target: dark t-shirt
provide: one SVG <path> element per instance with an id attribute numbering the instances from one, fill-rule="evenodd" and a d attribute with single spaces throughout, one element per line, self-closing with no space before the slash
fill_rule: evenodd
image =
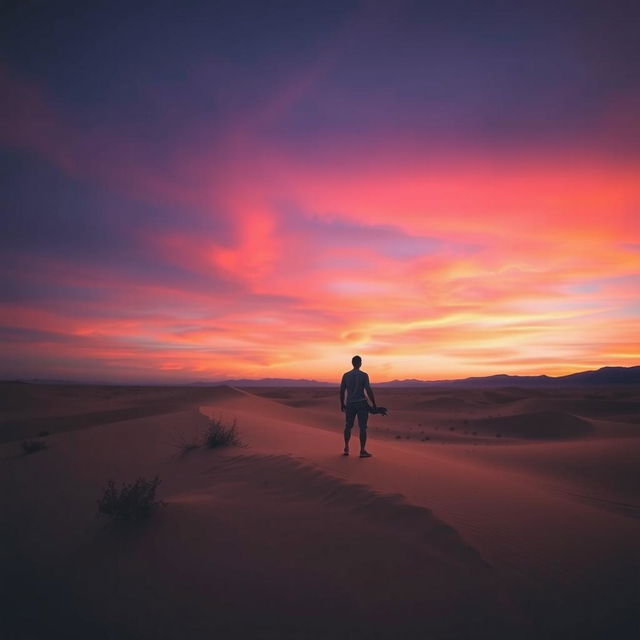
<path id="1" fill-rule="evenodd" d="M 346 389 L 348 395 L 346 402 L 347 404 L 365 401 L 366 399 L 364 391 L 369 385 L 369 379 L 368 374 L 357 369 L 354 369 L 345 373 L 342 378 L 341 387 Z"/>

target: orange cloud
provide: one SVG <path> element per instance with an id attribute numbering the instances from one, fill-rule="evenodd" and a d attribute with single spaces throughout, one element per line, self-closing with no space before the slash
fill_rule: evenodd
<path id="1" fill-rule="evenodd" d="M 634 364 L 639 356 L 637 297 L 640 283 L 639 166 L 630 159 L 580 153 L 580 149 L 522 148 L 508 152 L 460 146 L 440 152 L 442 146 L 422 152 L 398 137 L 352 145 L 349 140 L 331 139 L 317 152 L 272 145 L 250 125 L 274 118 L 309 85 L 305 79 L 268 105 L 263 118 L 249 118 L 246 132 L 238 121 L 213 152 L 185 151 L 150 168 L 136 145 L 106 131 L 82 132 L 52 113 L 40 91 L 3 70 L 2 84 L 16 89 L 2 136 L 13 145 L 39 154 L 63 171 L 83 180 L 96 181 L 128 197 L 175 208 L 175 224 L 162 219 L 125 232 L 134 245 L 127 265 L 61 256 L 35 256 L 3 271 L 25 291 L 44 291 L 23 302 L 3 303 L 3 348 L 10 356 L 12 371 L 32 376 L 44 362 L 50 375 L 189 380 L 195 377 L 280 376 L 335 379 L 356 349 L 365 356 L 369 370 L 388 377 L 438 378 L 501 372 L 565 373 L 598 364 Z M 84 134 L 104 147 L 103 159 L 93 162 Z M 224 238 L 205 224 L 210 219 L 227 232 Z"/>

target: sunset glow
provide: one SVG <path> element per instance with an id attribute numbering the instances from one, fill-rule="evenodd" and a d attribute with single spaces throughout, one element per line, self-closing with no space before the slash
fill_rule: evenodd
<path id="1" fill-rule="evenodd" d="M 440 18 L 443 38 L 429 45 L 418 27 L 433 23 L 410 3 L 400 9 L 339 11 L 324 23 L 309 9 L 303 48 L 290 31 L 255 38 L 244 57 L 235 45 L 218 41 L 206 31 L 179 25 L 165 49 L 155 37 L 172 16 L 155 17 L 143 52 L 135 47 L 144 16 L 133 14 L 116 34 L 102 30 L 86 15 L 77 27 L 97 29 L 95 51 L 71 76 L 66 66 L 75 46 L 68 33 L 48 34 L 53 55 L 24 51 L 11 41 L 0 52 L 0 89 L 9 99 L 0 106 L 6 233 L 3 238 L 1 317 L 2 376 L 139 382 L 276 377 L 336 380 L 357 352 L 374 380 L 405 378 L 441 379 L 500 373 L 559 375 L 606 365 L 636 365 L 640 359 L 640 143 L 638 87 L 605 81 L 618 52 L 599 30 L 569 46 L 548 31 L 521 34 L 527 46 L 476 37 L 466 22 Z M 249 27 L 229 19 L 228 28 L 239 38 Z M 586 86 L 592 89 L 590 103 L 580 102 Z M 509 31 L 510 17 L 494 28 Z"/>

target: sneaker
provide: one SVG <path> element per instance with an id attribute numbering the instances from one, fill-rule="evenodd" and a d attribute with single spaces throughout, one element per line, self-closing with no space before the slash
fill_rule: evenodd
<path id="1" fill-rule="evenodd" d="M 372 454 L 366 451 L 361 451 L 359 457 L 361 458 L 365 458 L 372 457 Z"/>

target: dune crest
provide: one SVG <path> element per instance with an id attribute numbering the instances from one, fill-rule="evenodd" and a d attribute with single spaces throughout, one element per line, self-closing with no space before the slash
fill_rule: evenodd
<path id="1" fill-rule="evenodd" d="M 450 561 L 478 567 L 487 566 L 477 550 L 466 543 L 457 531 L 436 517 L 429 508 L 409 503 L 404 496 L 376 491 L 367 485 L 350 482 L 332 475 L 303 459 L 287 455 L 272 455 L 250 454 L 222 457 L 204 475 L 210 478 L 244 483 L 285 498 L 316 501 L 344 509 L 401 533 L 409 542 L 427 547 Z"/>

